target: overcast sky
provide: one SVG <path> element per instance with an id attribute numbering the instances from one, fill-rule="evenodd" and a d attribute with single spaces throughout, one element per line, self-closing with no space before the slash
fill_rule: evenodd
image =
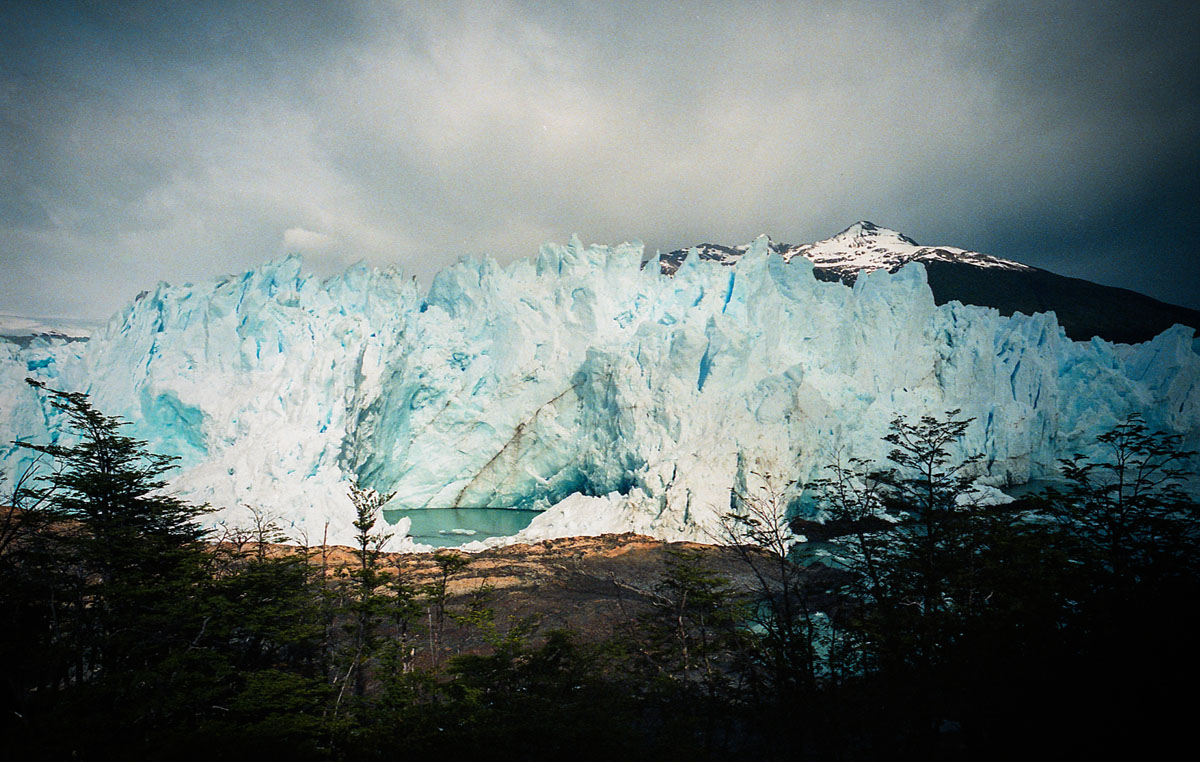
<path id="1" fill-rule="evenodd" d="M 195 281 L 242 270 L 295 250 L 322 276 L 357 260 L 398 266 L 424 280 L 465 253 L 490 254 L 505 263 L 577 232 L 585 242 L 644 241 L 649 253 L 702 242 L 743 243 L 763 232 L 790 244 L 826 238 L 860 218 L 897 229 L 923 243 L 962 246 L 1200 308 L 1200 2 L 1021 2 L 566 3 L 220 2 L 31 2 L 5 4 L 0 14 L 0 313 L 104 318 L 158 280 Z"/>

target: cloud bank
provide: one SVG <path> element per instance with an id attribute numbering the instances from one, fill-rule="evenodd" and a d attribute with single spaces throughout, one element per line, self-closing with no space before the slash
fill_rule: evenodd
<path id="1" fill-rule="evenodd" d="M 1200 234 L 1200 60 L 1200 9 L 1193 3 L 1066 2 L 1031 8 L 1023 3 L 681 3 L 664 10 L 642 3 L 247 3 L 171 6 L 155 3 L 26 3 L 4 7 L 0 21 L 0 197 L 0 308 L 12 313 L 104 317 L 155 280 L 188 281 L 243 269 L 288 251 L 299 251 L 318 273 L 330 273 L 357 259 L 398 266 L 424 280 L 465 252 L 511 260 L 577 232 L 586 241 L 643 240 L 651 252 L 705 241 L 744 242 L 763 232 L 792 243 L 825 237 L 861 217 L 901 230 L 923 243 L 960 245 L 1200 308 L 1195 262 Z"/>

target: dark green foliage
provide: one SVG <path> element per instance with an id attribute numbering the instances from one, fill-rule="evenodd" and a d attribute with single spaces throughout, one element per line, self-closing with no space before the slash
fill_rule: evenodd
<path id="1" fill-rule="evenodd" d="M 1139 416 L 1132 416 L 1098 438 L 1093 457 L 1078 455 L 1060 461 L 1062 473 L 1069 485 L 1065 493 L 1052 490 L 1042 497 L 1061 531 L 1063 545 L 1079 572 L 1069 613 L 1069 649 L 1080 689 L 1092 698 L 1088 715 L 1070 716 L 1075 727 L 1103 727 L 1102 744 L 1131 746 L 1148 743 L 1138 727 L 1155 723 L 1162 729 L 1153 744 L 1180 733 L 1190 721 L 1174 696 L 1178 690 L 1191 690 L 1200 675 L 1194 628 L 1184 612 L 1200 593 L 1200 515 L 1195 501 L 1183 491 L 1189 476 L 1184 470 L 1196 454 L 1182 449 L 1180 436 L 1150 431 Z"/>
<path id="2" fill-rule="evenodd" d="M 725 522 L 723 541 L 748 571 L 749 589 L 735 588 L 697 547 L 670 548 L 661 575 L 616 586 L 634 596 L 625 635 L 598 643 L 527 617 L 497 613 L 498 592 L 486 584 L 466 594 L 450 584 L 472 558 L 449 550 L 433 555 L 433 579 L 417 589 L 384 559 L 385 534 L 376 531 L 379 508 L 392 496 L 353 489 L 356 562 L 341 570 L 329 568 L 328 549 L 283 551 L 271 544 L 285 539 L 274 518 L 252 510 L 252 527 L 225 530 L 213 545 L 196 523 L 204 510 L 162 494 L 162 477 L 171 462 L 121 434 L 122 421 L 95 412 L 85 396 L 45 390 L 72 426 L 78 445 L 24 445 L 46 457 L 40 483 L 31 472 L 20 479 L 0 520 L 0 646 L 6 750 L 21 758 L 138 759 L 187 758 L 393 759 L 437 755 L 453 759 L 992 759 L 1113 754 L 1144 758 L 1189 726 L 1188 705 L 1169 698 L 1192 689 L 1200 675 L 1186 609 L 1197 596 L 1197 512 L 1184 490 L 1190 458 L 1177 437 L 1151 432 L 1135 416 L 1098 439 L 1095 456 L 1061 461 L 1068 488 L 1004 505 L 982 505 L 970 487 L 977 460 L 958 449 L 971 423 L 957 414 L 891 422 L 887 464 L 843 460 L 804 488 L 828 516 L 828 556 L 795 544 L 787 514 L 797 486 L 752 469 Z"/>
<path id="3" fill-rule="evenodd" d="M 349 599 L 350 620 L 346 626 L 350 636 L 344 644 L 342 657 L 335 669 L 335 681 L 340 681 L 337 710 L 348 686 L 353 686 L 354 696 L 361 697 L 365 694 L 367 681 L 367 662 L 378 647 L 379 628 L 388 613 L 389 603 L 387 597 L 378 592 L 386 580 L 379 563 L 380 555 L 391 535 L 373 532 L 381 508 L 394 496 L 354 487 L 349 494 L 355 510 L 356 552 L 359 562 L 358 566 L 348 572 L 351 581 Z"/>
<path id="4" fill-rule="evenodd" d="M 195 640 L 204 634 L 206 623 L 198 592 L 207 578 L 203 533 L 194 521 L 204 510 L 158 492 L 172 459 L 148 453 L 143 442 L 120 434 L 123 422 L 93 410 L 85 395 L 46 390 L 52 405 L 62 411 L 79 442 L 74 446 L 19 443 L 53 460 L 55 468 L 15 498 L 35 518 L 38 531 L 16 541 L 23 545 L 18 568 L 6 568 L 20 587 L 15 607 L 33 614 L 19 619 L 20 632 L 36 655 L 39 673 L 22 675 L 13 698 L 27 709 L 31 732 L 37 734 L 36 719 L 54 717 L 61 704 L 54 698 L 122 707 L 131 732 L 183 722 L 189 711 L 173 699 L 180 677 L 177 666 Z M 85 737 L 86 725 L 56 728 L 51 742 L 74 746 L 72 739 Z M 28 658 L 28 654 L 4 653 L 6 664 Z M 20 643 L 4 644 L 20 650 Z"/>
<path id="5" fill-rule="evenodd" d="M 970 423 L 952 411 L 943 419 L 926 417 L 916 424 L 897 418 L 885 439 L 894 445 L 885 470 L 860 461 L 830 467 L 831 477 L 810 486 L 832 519 L 849 529 L 835 550 L 850 577 L 829 613 L 852 647 L 851 668 L 829 699 L 847 702 L 840 716 L 858 715 L 873 705 L 888 708 L 873 723 L 849 731 L 863 749 L 890 749 L 892 756 L 1002 758 L 1036 747 L 1041 753 L 1126 750 L 1158 742 L 1136 730 L 1139 722 L 1176 715 L 1168 703 L 1151 698 L 1147 682 L 1196 675 L 1194 651 L 1186 642 L 1175 611 L 1197 593 L 1195 506 L 1184 496 L 1182 466 L 1190 455 L 1181 451 L 1178 437 L 1149 433 L 1136 417 L 1119 425 L 1097 441 L 1109 457 L 1093 460 L 1078 456 L 1061 462 L 1072 489 L 1000 505 L 981 506 L 969 490 L 974 458 L 952 453 Z M 870 520 L 881 509 L 900 519 L 889 527 Z M 1176 666 L 1170 676 L 1157 665 L 1165 657 Z"/>
<path id="6" fill-rule="evenodd" d="M 728 684 L 728 665 L 737 646 L 738 625 L 746 619 L 747 612 L 740 606 L 727 581 L 705 565 L 703 556 L 697 549 L 668 549 L 664 577 L 654 586 L 651 612 L 641 619 L 640 628 L 643 638 L 640 648 L 652 678 L 699 686 L 709 695 L 722 691 Z"/>
<path id="7" fill-rule="evenodd" d="M 501 646 L 488 655 L 463 655 L 451 659 L 442 681 L 428 674 L 411 674 L 368 712 L 345 749 L 348 759 L 393 759 L 398 752 L 417 758 L 435 754 L 455 759 L 539 760 L 636 758 L 647 751 L 646 737 L 638 732 L 639 715 L 623 680 L 614 673 L 613 659 L 597 647 L 579 642 L 570 632 L 550 630 L 537 646 L 526 640 L 527 634 L 505 634 Z"/>
<path id="8" fill-rule="evenodd" d="M 634 621 L 634 629 L 622 645 L 633 682 L 631 688 L 638 701 L 628 708 L 638 710 L 651 737 L 667 748 L 658 753 L 670 757 L 712 758 L 727 749 L 741 701 L 742 682 L 738 671 L 749 636 L 745 626 L 752 612 L 744 597 L 731 587 L 728 580 L 708 566 L 704 553 L 694 547 L 667 548 L 662 578 L 643 594 L 650 608 Z"/>
<path id="9" fill-rule="evenodd" d="M 1133 416 L 1098 438 L 1101 454 L 1097 459 L 1078 454 L 1060 461 L 1063 477 L 1071 484 L 1065 495 L 1054 492 L 1048 497 L 1058 505 L 1057 515 L 1063 525 L 1085 549 L 1085 557 L 1100 564 L 1094 572 L 1136 582 L 1148 575 L 1161 579 L 1183 574 L 1190 576 L 1195 574 L 1200 538 L 1197 533 L 1197 508 L 1184 491 L 1187 476 L 1183 468 L 1195 453 L 1181 449 L 1181 436 L 1150 431 L 1139 416 Z"/>
<path id="10" fill-rule="evenodd" d="M 3 557 L 3 605 L 15 616 L 3 642 L 5 665 L 30 665 L 11 670 L 4 717 L 17 746 L 50 757 L 150 759 L 174 749 L 184 754 L 197 737 L 246 744 L 261 738 L 267 723 L 299 745 L 314 742 L 312 721 L 279 722 L 306 696 L 323 695 L 327 688 L 316 667 L 319 639 L 309 587 L 310 573 L 302 558 L 269 558 L 259 543 L 251 553 L 237 546 L 213 553 L 202 541 L 206 534 L 195 521 L 206 511 L 160 492 L 172 459 L 148 453 L 143 442 L 121 435 L 121 420 L 95 412 L 85 395 L 47 390 L 53 405 L 65 413 L 78 445 L 23 445 L 48 457 L 55 467 L 36 484 L 24 484 L 13 502 L 22 510 L 23 530 Z M 271 522 L 260 522 L 260 536 L 279 533 Z"/>
<path id="11" fill-rule="evenodd" d="M 469 557 L 449 551 L 441 550 L 435 552 L 434 559 L 439 571 L 435 581 L 426 585 L 421 592 L 426 600 L 429 625 L 429 646 L 432 665 L 436 671 L 440 662 L 444 639 L 445 622 L 447 617 L 448 584 L 451 577 L 470 563 Z"/>

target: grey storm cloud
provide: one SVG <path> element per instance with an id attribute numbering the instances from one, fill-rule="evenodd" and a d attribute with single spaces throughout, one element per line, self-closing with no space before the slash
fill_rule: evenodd
<path id="1" fill-rule="evenodd" d="M 651 253 L 705 241 L 744 242 L 763 232 L 792 243 L 825 237 L 861 217 L 902 230 L 920 241 L 963 246 L 1198 306 L 1200 64 L 1197 59 L 1200 6 L 1194 3 L 1114 2 L 996 3 L 503 3 L 480 3 L 9 3 L 0 12 L 0 193 L 0 312 L 102 318 L 157 280 L 190 281 L 248 268 L 289 251 L 300 251 L 314 270 L 327 275 L 356 260 L 396 265 L 424 279 L 463 254 L 490 254 L 505 262 L 577 232 L 587 241 L 643 240 Z"/>

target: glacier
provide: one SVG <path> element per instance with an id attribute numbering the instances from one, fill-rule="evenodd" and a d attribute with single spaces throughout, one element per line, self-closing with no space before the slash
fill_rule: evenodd
<path id="1" fill-rule="evenodd" d="M 936 307 L 921 264 L 863 274 L 852 287 L 816 279 L 808 259 L 781 260 L 761 237 L 731 268 L 690 255 L 670 277 L 635 244 L 585 246 L 576 238 L 504 267 L 489 259 L 465 259 L 439 273 L 427 290 L 401 272 L 356 266 L 324 282 L 304 272 L 301 259 L 289 256 L 237 276 L 191 285 L 162 285 L 141 295 L 86 342 L 0 341 L 0 465 L 10 482 L 32 456 L 13 441 L 58 441 L 61 416 L 24 379 L 89 393 L 98 409 L 130 420 L 130 434 L 180 461 L 171 490 L 219 509 L 210 520 L 244 523 L 248 505 L 269 512 L 309 542 L 348 542 L 353 533 L 348 484 L 397 493 L 388 508 L 494 507 L 543 511 L 513 541 L 630 530 L 666 539 L 711 540 L 735 490 L 763 471 L 803 482 L 840 454 L 882 460 L 890 447 L 880 439 L 895 415 L 918 416 L 957 408 L 975 419 L 961 445 L 963 453 L 982 453 L 980 484 L 1017 484 L 1054 475 L 1057 458 L 1079 451 L 1128 413 L 1141 413 L 1152 427 L 1182 434 L 1190 447 L 1200 444 L 1200 347 L 1191 329 L 1179 325 L 1140 345 L 1069 341 L 1052 314 L 1002 316 L 994 309 L 951 303 Z M 411 539 L 398 538 L 394 548 L 418 549 Z"/>

